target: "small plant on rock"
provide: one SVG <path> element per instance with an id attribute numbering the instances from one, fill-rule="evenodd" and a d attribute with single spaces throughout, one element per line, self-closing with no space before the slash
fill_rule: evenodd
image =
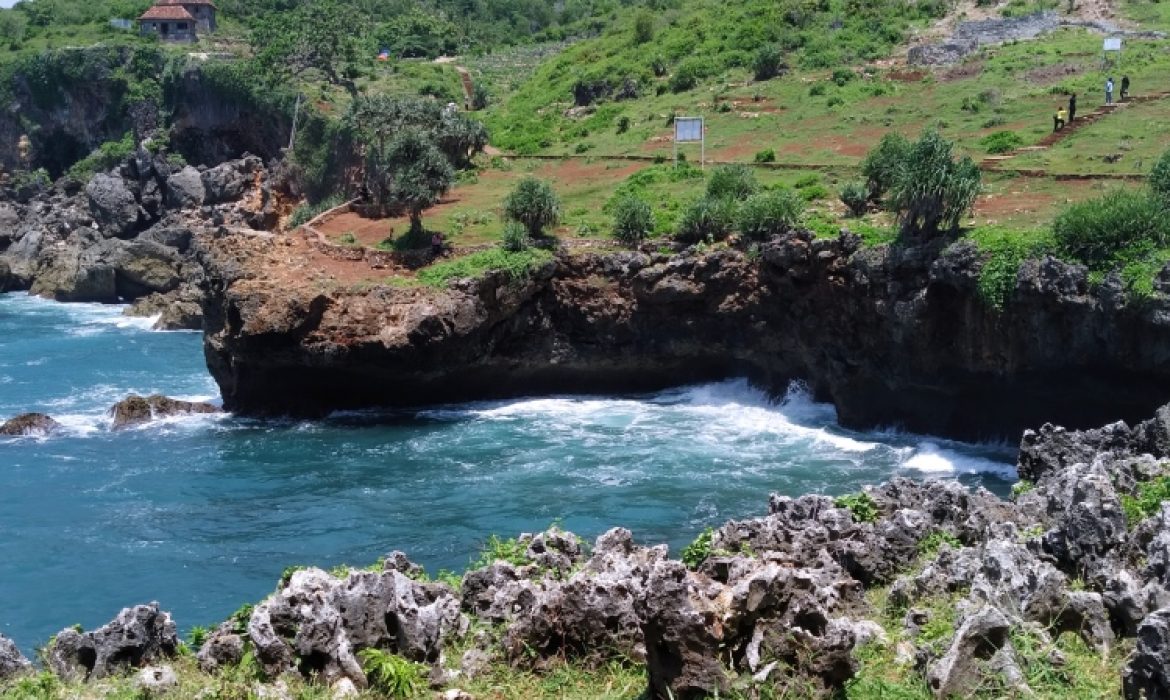
<path id="1" fill-rule="evenodd" d="M 424 685 L 426 673 L 424 666 L 383 650 L 370 648 L 357 652 L 370 687 L 376 692 L 395 698 L 405 698 L 415 696 Z"/>
<path id="2" fill-rule="evenodd" d="M 928 556 L 937 553 L 941 547 L 945 545 L 956 550 L 962 546 L 961 542 L 955 535 L 943 530 L 936 530 L 920 541 L 918 548 L 921 555 Z"/>
<path id="3" fill-rule="evenodd" d="M 1135 495 L 1122 494 L 1121 503 L 1128 525 L 1132 527 L 1143 520 L 1157 513 L 1164 501 L 1170 501 L 1170 476 L 1164 475 L 1138 485 Z"/>
<path id="4" fill-rule="evenodd" d="M 835 507 L 846 509 L 850 511 L 854 520 L 861 523 L 873 522 L 877 520 L 880 514 L 877 504 L 868 493 L 860 492 L 839 497 L 834 500 Z"/>
<path id="5" fill-rule="evenodd" d="M 680 556 L 680 560 L 690 569 L 695 569 L 699 566 L 710 556 L 712 551 L 714 530 L 710 526 L 701 532 L 691 543 L 682 549 Z"/>
<path id="6" fill-rule="evenodd" d="M 523 566 L 530 563 L 527 553 L 527 548 L 515 538 L 502 538 L 493 534 L 488 539 L 482 548 L 479 556 L 471 568 L 482 568 L 490 565 L 500 559 L 515 566 Z"/>
<path id="7" fill-rule="evenodd" d="M 1014 499 L 1033 490 L 1035 487 L 1034 483 L 1026 479 L 1021 479 L 1011 486 L 1011 494 Z"/>
<path id="8" fill-rule="evenodd" d="M 531 237 L 538 238 L 542 236 L 545 227 L 555 225 L 560 220 L 560 202 L 555 192 L 548 183 L 529 176 L 520 181 L 505 200 L 504 209 L 508 218 L 521 224 L 527 229 Z"/>

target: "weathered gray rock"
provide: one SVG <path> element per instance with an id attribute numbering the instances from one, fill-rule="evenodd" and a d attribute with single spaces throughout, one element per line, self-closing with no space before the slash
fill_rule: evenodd
<path id="1" fill-rule="evenodd" d="M 204 201 L 208 204 L 214 204 L 236 200 L 242 195 L 256 172 L 260 169 L 259 158 L 249 157 L 241 160 L 224 163 L 203 172 L 201 177 L 205 195 Z"/>
<path id="2" fill-rule="evenodd" d="M 49 416 L 41 413 L 27 413 L 16 416 L 0 425 L 0 436 L 14 436 L 45 435 L 58 429 L 62 426 Z"/>
<path id="3" fill-rule="evenodd" d="M 179 679 L 173 668 L 167 664 L 157 666 L 148 666 L 142 669 L 134 678 L 134 684 L 141 692 L 149 697 L 163 695 L 179 685 Z"/>
<path id="4" fill-rule="evenodd" d="M 168 176 L 166 182 L 166 202 L 168 206 L 183 209 L 198 207 L 204 203 L 205 195 L 205 190 L 202 177 L 199 171 L 191 166 L 187 166 Z"/>
<path id="5" fill-rule="evenodd" d="M 1127 700 L 1163 700 L 1170 697 L 1170 608 L 1163 608 L 1152 613 L 1143 621 L 1137 631 L 1137 646 L 1129 658 L 1123 673 L 1123 694 Z"/>
<path id="6" fill-rule="evenodd" d="M 128 316 L 141 317 L 158 317 L 152 329 L 165 331 L 188 330 L 201 330 L 203 318 L 202 308 L 199 303 L 197 289 L 181 288 L 168 293 L 154 293 L 138 299 L 122 313 Z"/>
<path id="7" fill-rule="evenodd" d="M 9 263 L 4 259 L 0 257 L 0 293 L 15 289 L 19 286 L 19 280 L 13 272 Z"/>
<path id="8" fill-rule="evenodd" d="M 32 667 L 30 663 L 23 655 L 14 642 L 0 634 L 0 682 L 31 671 Z"/>
<path id="9" fill-rule="evenodd" d="M 63 629 L 46 649 L 45 654 L 48 668 L 63 680 L 82 680 L 102 678 L 122 670 L 160 662 L 173 656 L 178 652 L 179 640 L 176 627 L 169 613 L 160 610 L 157 602 L 123 609 L 114 620 L 93 631 L 82 633 L 72 629 Z"/>
<path id="10" fill-rule="evenodd" d="M 961 623 L 946 654 L 929 668 L 927 674 L 928 684 L 937 698 L 946 698 L 963 694 L 981 685 L 985 679 L 985 674 L 995 666 L 991 661 L 999 656 L 1000 666 L 1010 666 L 1008 659 L 1001 657 L 1011 652 L 1009 637 L 1011 626 L 1007 617 L 995 607 L 987 606 L 972 613 Z M 1019 679 L 1006 678 L 1011 686 L 1019 687 Z"/>
<path id="11" fill-rule="evenodd" d="M 130 234 L 137 228 L 139 220 L 139 205 L 134 195 L 121 177 L 104 173 L 97 173 L 84 188 L 92 215 L 106 235 L 124 237 Z"/>
<path id="12" fill-rule="evenodd" d="M 199 648 L 196 655 L 200 668 L 207 673 L 214 673 L 220 669 L 233 667 L 239 664 L 245 652 L 245 641 L 243 636 L 237 632 L 232 623 L 228 622 L 221 625 L 210 633 Z"/>
<path id="13" fill-rule="evenodd" d="M 359 688 L 366 688 L 366 679 L 356 655 L 357 650 L 368 647 L 384 648 L 415 661 L 437 663 L 444 641 L 466 632 L 467 620 L 460 614 L 458 601 L 446 584 L 415 582 L 396 570 L 380 572 L 352 572 L 343 579 L 336 579 L 318 568 L 294 572 L 286 586 L 256 607 L 248 624 L 248 636 L 256 649 L 257 658 L 270 676 L 295 671 L 318 674 L 324 682 L 331 684 L 346 679 Z"/>
<path id="14" fill-rule="evenodd" d="M 107 262 L 88 254 L 81 245 L 75 244 L 53 249 L 39 262 L 30 293 L 59 301 L 112 303 L 118 300 L 115 268 Z"/>
<path id="15" fill-rule="evenodd" d="M 113 420 L 111 428 L 115 430 L 136 426 L 165 417 L 188 414 L 207 414 L 220 412 L 219 408 L 209 403 L 182 401 L 159 395 L 144 397 L 132 395 L 112 406 L 109 412 Z"/>

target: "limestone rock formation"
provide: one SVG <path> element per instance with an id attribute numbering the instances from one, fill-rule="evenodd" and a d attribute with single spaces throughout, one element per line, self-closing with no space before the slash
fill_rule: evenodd
<path id="1" fill-rule="evenodd" d="M 169 614 L 160 610 L 157 602 L 124 609 L 109 623 L 93 631 L 84 633 L 68 628 L 59 632 L 44 652 L 48 668 L 61 678 L 71 680 L 99 679 L 128 668 L 135 668 L 161 661 L 174 656 L 178 652 L 179 640 L 176 627 Z"/>
<path id="2" fill-rule="evenodd" d="M 0 436 L 16 436 L 39 435 L 50 433 L 60 428 L 60 424 L 49 416 L 41 413 L 27 413 L 13 417 L 0 425 Z"/>
<path id="3" fill-rule="evenodd" d="M 0 635 L 0 682 L 31 671 L 32 666 L 12 640 Z"/>
<path id="4" fill-rule="evenodd" d="M 210 403 L 182 401 L 159 395 L 145 397 L 131 395 L 111 407 L 110 414 L 113 420 L 111 428 L 115 430 L 131 427 L 166 417 L 187 414 L 202 414 L 217 413 L 220 409 Z"/>

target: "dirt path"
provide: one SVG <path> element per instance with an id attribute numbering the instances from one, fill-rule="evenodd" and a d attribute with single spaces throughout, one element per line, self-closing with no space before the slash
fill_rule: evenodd
<path id="1" fill-rule="evenodd" d="M 465 109 L 469 110 L 473 107 L 474 88 L 474 84 L 469 72 L 466 68 L 456 65 L 454 67 L 460 77 L 465 100 Z"/>

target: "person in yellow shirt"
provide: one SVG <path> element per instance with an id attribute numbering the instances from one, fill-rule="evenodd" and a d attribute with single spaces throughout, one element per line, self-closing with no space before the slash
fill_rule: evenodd
<path id="1" fill-rule="evenodd" d="M 1063 106 L 1059 106 L 1054 116 L 1054 132 L 1063 129 L 1067 122 L 1067 111 Z"/>

